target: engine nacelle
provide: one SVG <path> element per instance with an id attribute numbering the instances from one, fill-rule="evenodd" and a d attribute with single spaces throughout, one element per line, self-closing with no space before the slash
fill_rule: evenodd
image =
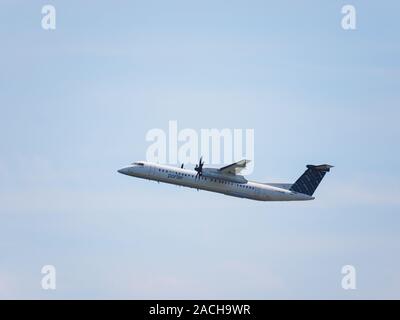
<path id="1" fill-rule="evenodd" d="M 204 168 L 202 171 L 202 175 L 205 177 L 219 179 L 232 182 L 244 184 L 247 183 L 247 179 L 245 179 L 242 175 L 224 174 L 219 171 L 219 169 L 209 168 Z"/>

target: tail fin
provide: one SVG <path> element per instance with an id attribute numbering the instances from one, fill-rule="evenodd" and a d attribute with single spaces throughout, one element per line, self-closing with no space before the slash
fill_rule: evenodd
<path id="1" fill-rule="evenodd" d="M 307 169 L 298 179 L 291 187 L 289 190 L 312 196 L 315 191 L 325 175 L 333 166 L 325 164 L 321 165 L 307 165 Z"/>

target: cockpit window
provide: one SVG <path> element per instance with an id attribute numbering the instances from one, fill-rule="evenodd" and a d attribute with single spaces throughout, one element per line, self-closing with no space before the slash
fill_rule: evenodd
<path id="1" fill-rule="evenodd" d="M 133 164 L 135 165 L 144 166 L 144 163 L 140 162 L 134 162 Z"/>

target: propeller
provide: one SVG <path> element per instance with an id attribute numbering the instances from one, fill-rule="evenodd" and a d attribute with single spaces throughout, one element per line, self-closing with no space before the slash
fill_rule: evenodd
<path id="1" fill-rule="evenodd" d="M 200 157 L 199 164 L 196 164 L 195 169 L 193 170 L 197 171 L 197 173 L 195 177 L 195 179 L 200 178 L 202 176 L 202 172 L 204 163 L 202 160 L 202 157 Z"/>
<path id="2" fill-rule="evenodd" d="M 184 164 L 182 163 L 181 165 L 181 169 L 183 169 L 184 168 Z"/>

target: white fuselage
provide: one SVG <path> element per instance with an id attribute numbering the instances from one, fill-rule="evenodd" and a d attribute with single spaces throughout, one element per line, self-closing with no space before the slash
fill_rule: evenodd
<path id="1" fill-rule="evenodd" d="M 202 176 L 196 178 L 196 171 L 142 161 L 138 164 L 134 164 L 117 171 L 123 174 L 135 177 L 167 183 L 203 190 L 220 193 L 236 197 L 245 198 L 262 201 L 289 201 L 310 200 L 314 199 L 314 197 L 261 183 L 249 181 L 242 183 L 231 182 L 223 179 L 213 178 Z"/>

